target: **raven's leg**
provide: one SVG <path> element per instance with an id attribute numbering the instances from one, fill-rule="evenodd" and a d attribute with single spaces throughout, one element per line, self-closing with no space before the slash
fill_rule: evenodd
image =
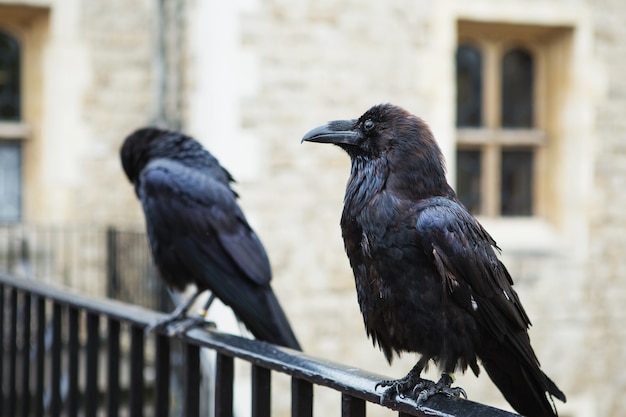
<path id="1" fill-rule="evenodd" d="M 462 395 L 467 399 L 467 395 L 463 388 L 457 387 L 452 388 L 451 385 L 454 381 L 454 374 L 451 372 L 444 372 L 438 382 L 429 386 L 423 387 L 416 386 L 413 390 L 413 393 L 416 397 L 416 402 L 419 406 L 421 404 L 433 395 L 441 393 L 451 397 L 459 397 Z"/>
<path id="2" fill-rule="evenodd" d="M 453 373 L 456 366 L 456 359 L 453 357 L 448 357 L 443 366 L 444 371 L 441 377 L 437 383 L 424 386 L 415 386 L 413 390 L 413 394 L 418 405 L 422 403 L 435 394 L 441 393 L 451 397 L 459 397 L 462 395 L 467 398 L 466 392 L 462 388 L 458 387 L 452 388 L 451 386 L 455 378 Z"/>
<path id="3" fill-rule="evenodd" d="M 428 356 L 422 356 L 405 377 L 397 380 L 384 380 L 376 384 L 375 388 L 382 387 L 389 387 L 382 393 L 380 401 L 381 404 L 387 400 L 391 400 L 394 394 L 397 395 L 402 395 L 413 391 L 420 386 L 422 389 L 435 384 L 433 381 L 422 379 L 420 375 L 430 359 Z"/>
<path id="4" fill-rule="evenodd" d="M 198 290 L 184 302 L 177 306 L 175 310 L 164 318 L 149 326 L 145 330 L 146 334 L 150 333 L 158 329 L 163 329 L 168 327 L 169 325 L 182 320 L 185 319 L 187 311 L 197 298 L 204 290 Z M 168 330 L 168 334 L 170 333 Z"/>
<path id="5" fill-rule="evenodd" d="M 168 335 L 172 335 L 181 333 L 185 331 L 194 326 L 203 325 L 214 328 L 216 327 L 215 323 L 213 322 L 206 321 L 206 316 L 211 305 L 215 299 L 216 296 L 211 291 L 211 293 L 205 304 L 203 308 L 197 316 L 191 317 L 185 317 L 181 320 L 177 320 L 172 326 L 168 328 Z M 196 295 L 202 292 L 201 289 Z"/>
<path id="6" fill-rule="evenodd" d="M 212 291 L 211 293 L 203 308 L 200 313 L 200 315 L 204 318 L 206 318 L 206 316 L 208 313 L 208 311 L 216 296 L 215 295 Z"/>

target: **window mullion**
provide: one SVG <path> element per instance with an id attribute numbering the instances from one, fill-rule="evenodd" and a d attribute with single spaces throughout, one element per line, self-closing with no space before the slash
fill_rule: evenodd
<path id="1" fill-rule="evenodd" d="M 500 147 L 497 141 L 497 134 L 495 134 L 500 128 L 500 106 L 499 59 L 499 46 L 495 43 L 488 43 L 485 48 L 484 78 L 485 80 L 484 85 L 485 107 L 484 109 L 485 125 L 491 132 L 488 139 L 488 142 L 484 145 L 482 155 L 482 163 L 483 169 L 481 181 L 482 195 L 482 213 L 489 217 L 495 217 L 500 215 L 500 176 L 499 172 L 500 164 Z"/>
<path id="2" fill-rule="evenodd" d="M 500 128 L 499 111 L 500 104 L 499 95 L 500 97 L 499 69 L 498 46 L 493 43 L 489 43 L 485 45 L 484 68 L 483 96 L 485 96 L 483 113 L 484 121 L 484 126 L 490 129 L 496 129 Z"/>

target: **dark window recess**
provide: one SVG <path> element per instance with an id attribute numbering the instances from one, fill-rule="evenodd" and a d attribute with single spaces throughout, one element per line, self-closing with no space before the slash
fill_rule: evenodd
<path id="1" fill-rule="evenodd" d="M 13 141 L 0 141 L 0 224 L 5 223 L 12 223 L 21 221 L 21 192 L 22 188 L 21 169 L 21 142 L 12 140 Z"/>
<path id="2" fill-rule="evenodd" d="M 501 125 L 505 128 L 532 128 L 534 124 L 533 115 L 533 100 L 534 80 L 533 57 L 524 49 L 516 48 L 506 53 L 503 57 L 501 71 Z"/>
<path id="3" fill-rule="evenodd" d="M 0 120 L 11 121 L 20 120 L 20 50 L 17 41 L 6 33 L 0 32 Z"/>
<path id="4" fill-rule="evenodd" d="M 534 157 L 534 150 L 527 148 L 518 148 L 514 149 L 507 149 L 502 151 L 501 168 L 501 216 L 528 216 L 532 215 L 533 197 L 533 185 L 532 185 Z"/>
<path id="5" fill-rule="evenodd" d="M 470 212 L 478 215 L 481 211 L 481 173 L 482 169 L 481 158 L 481 150 L 476 150 L 462 149 L 457 151 L 457 176 L 456 180 L 458 197 Z"/>
<path id="6" fill-rule="evenodd" d="M 477 48 L 470 45 L 461 45 L 457 48 L 456 57 L 456 82 L 457 90 L 456 103 L 457 127 L 480 127 L 482 124 L 482 57 L 481 53 Z"/>

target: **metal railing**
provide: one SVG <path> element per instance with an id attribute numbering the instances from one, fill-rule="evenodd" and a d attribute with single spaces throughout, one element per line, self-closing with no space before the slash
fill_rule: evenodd
<path id="1" fill-rule="evenodd" d="M 251 363 L 251 416 L 271 416 L 272 374 L 277 372 L 289 375 L 291 379 L 291 416 L 313 416 L 313 386 L 322 386 L 340 392 L 341 415 L 347 417 L 365 417 L 366 402 L 378 404 L 381 397 L 374 385 L 385 377 L 310 356 L 306 354 L 262 342 L 198 328 L 173 338 L 160 333 L 145 336 L 146 326 L 163 317 L 162 313 L 108 299 L 93 298 L 79 293 L 0 273 L 0 330 L 2 393 L 0 400 L 0 416 L 116 416 L 121 415 L 166 417 L 171 415 L 200 416 L 204 395 L 202 391 L 201 351 L 209 350 L 215 352 L 215 373 L 209 377 L 216 391 L 208 414 L 218 417 L 233 415 L 233 404 L 237 399 L 233 388 L 235 379 L 234 362 L 239 360 Z M 419 411 L 411 398 L 397 398 L 381 405 L 397 411 L 399 416 L 514 416 L 507 412 L 469 401 L 437 395 L 429 399 Z M 182 380 L 181 411 L 173 412 L 172 396 L 170 380 L 177 369 Z M 172 352 L 178 345 L 182 353 L 182 364 L 172 362 Z M 127 363 L 121 359 L 128 355 Z"/>
<path id="2" fill-rule="evenodd" d="M 158 310 L 165 311 L 171 308 L 166 292 L 157 276 L 152 260 L 144 230 L 124 229 L 111 226 L 107 227 L 96 225 L 49 225 L 20 223 L 18 224 L 0 224 L 0 269 L 19 277 L 31 277 L 42 282 L 58 284 L 79 290 L 84 293 L 97 296 L 104 296 Z"/>

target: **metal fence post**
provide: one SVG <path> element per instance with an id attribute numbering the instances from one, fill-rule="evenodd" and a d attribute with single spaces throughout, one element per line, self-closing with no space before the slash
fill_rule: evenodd
<path id="1" fill-rule="evenodd" d="M 109 226 L 106 231 L 106 265 L 107 287 L 107 296 L 114 299 L 119 291 L 118 265 L 117 236 L 117 231 L 113 226 Z"/>

